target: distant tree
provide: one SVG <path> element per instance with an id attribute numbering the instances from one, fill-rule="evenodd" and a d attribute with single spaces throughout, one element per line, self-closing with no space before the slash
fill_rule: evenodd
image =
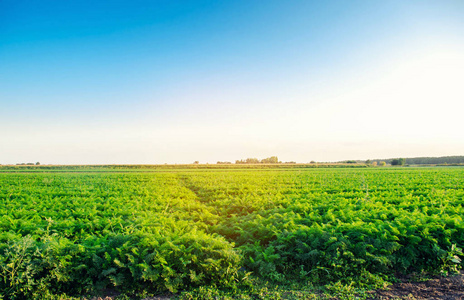
<path id="1" fill-rule="evenodd" d="M 371 166 L 372 165 L 373 166 L 377 166 L 377 162 L 376 161 L 372 162 Z"/>
<path id="2" fill-rule="evenodd" d="M 380 161 L 379 165 L 380 163 L 380 166 L 386 166 L 386 162 L 384 161 Z"/>
<path id="3" fill-rule="evenodd" d="M 250 164 L 258 164 L 260 161 L 256 158 L 247 158 L 245 162 L 245 163 Z"/>
<path id="4" fill-rule="evenodd" d="M 313 164 L 317 163 L 313 160 L 309 162 L 311 163 L 309 164 Z"/>
<path id="5" fill-rule="evenodd" d="M 405 165 L 405 159 L 403 158 L 400 158 L 396 159 L 392 159 L 391 164 L 392 165 L 396 166 L 401 165 L 401 166 Z"/>
<path id="6" fill-rule="evenodd" d="M 270 163 L 274 164 L 281 163 L 278 159 L 278 157 L 276 156 L 271 156 L 271 157 L 260 160 L 256 158 L 248 158 L 244 160 L 237 160 L 236 159 L 235 164 L 255 164 L 264 163 L 268 164 Z"/>
<path id="7" fill-rule="evenodd" d="M 36 165 L 40 165 L 40 162 L 36 162 Z"/>
<path id="8" fill-rule="evenodd" d="M 367 164 L 371 164 L 372 162 L 370 159 L 366 160 L 365 164 L 366 163 Z"/>
<path id="9" fill-rule="evenodd" d="M 278 163 L 279 163 L 278 157 L 276 156 L 272 156 L 268 158 L 266 158 L 261 160 L 261 163 L 265 163 L 270 164 L 275 163 L 273 164 Z"/>
<path id="10" fill-rule="evenodd" d="M 193 165 L 194 164 L 199 164 L 199 161 L 194 161 Z"/>

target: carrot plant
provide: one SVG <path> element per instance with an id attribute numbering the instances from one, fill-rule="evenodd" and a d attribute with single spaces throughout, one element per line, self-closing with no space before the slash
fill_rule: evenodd
<path id="1" fill-rule="evenodd" d="M 250 276 L 273 282 L 311 282 L 315 284 L 345 285 L 354 288 L 380 285 L 394 274 L 426 271 L 445 274 L 461 269 L 464 243 L 464 168 L 443 168 L 285 169 L 176 170 L 149 172 L 121 172 L 88 172 L 78 167 L 79 172 L 64 172 L 58 170 L 42 173 L 0 173 L 0 295 L 6 299 L 45 298 L 58 295 L 79 296 L 112 289 L 128 295 L 196 290 L 212 291 L 216 288 L 234 290 L 245 284 Z"/>

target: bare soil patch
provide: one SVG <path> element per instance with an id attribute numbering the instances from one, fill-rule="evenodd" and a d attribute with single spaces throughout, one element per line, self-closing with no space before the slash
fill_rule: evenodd
<path id="1" fill-rule="evenodd" d="M 460 274 L 447 277 L 433 277 L 432 279 L 424 281 L 418 281 L 411 276 L 399 278 L 401 282 L 394 284 L 385 290 L 377 290 L 372 292 L 372 299 L 447 299 L 451 300 L 458 299 L 464 299 L 464 273 L 462 270 Z"/>

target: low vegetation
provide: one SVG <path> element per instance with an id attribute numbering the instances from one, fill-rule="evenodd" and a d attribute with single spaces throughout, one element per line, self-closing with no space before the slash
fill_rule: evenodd
<path id="1" fill-rule="evenodd" d="M 175 293 L 186 299 L 223 297 L 264 299 L 310 297 L 301 287 L 323 287 L 322 292 L 353 294 L 375 287 L 382 287 L 399 273 L 427 272 L 449 274 L 461 268 L 462 249 L 464 245 L 463 168 L 365 168 L 303 169 L 294 167 L 287 169 L 174 170 L 158 169 L 148 172 L 86 172 L 0 173 L 0 288 L 0 299 L 46 299 L 101 294 L 108 290 L 139 298 L 150 294 Z"/>

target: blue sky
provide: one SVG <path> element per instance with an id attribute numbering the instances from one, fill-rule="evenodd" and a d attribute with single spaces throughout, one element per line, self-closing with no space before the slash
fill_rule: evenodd
<path id="1" fill-rule="evenodd" d="M 0 163 L 35 162 L 73 164 L 118 163 L 189 163 L 195 160 L 210 162 L 276 155 L 283 160 L 292 160 L 300 162 L 411 156 L 464 155 L 464 137 L 460 113 L 464 107 L 464 94 L 460 78 L 464 78 L 464 1 L 97 1 L 7 1 L 0 1 Z"/>

